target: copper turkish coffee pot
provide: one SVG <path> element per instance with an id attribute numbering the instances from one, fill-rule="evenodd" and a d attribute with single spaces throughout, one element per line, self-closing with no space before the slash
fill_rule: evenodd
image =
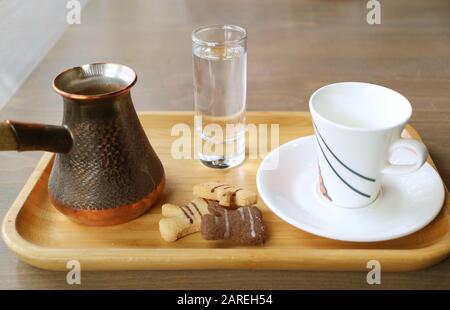
<path id="1" fill-rule="evenodd" d="M 78 223 L 95 226 L 109 225 L 127 222 L 145 213 L 153 204 L 163 190 L 165 181 L 164 170 L 160 160 L 150 144 L 139 121 L 130 96 L 130 90 L 137 80 L 136 72 L 124 65 L 104 63 L 95 63 L 69 69 L 59 74 L 53 81 L 53 89 L 63 97 L 64 105 L 63 126 L 24 123 L 12 121 L 0 122 L 0 150 L 16 150 L 21 151 L 42 150 L 56 153 L 48 184 L 49 197 L 54 206 L 65 215 Z"/>

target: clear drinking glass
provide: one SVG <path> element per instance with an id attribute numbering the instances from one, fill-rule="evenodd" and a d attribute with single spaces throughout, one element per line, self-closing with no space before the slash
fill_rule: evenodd
<path id="1" fill-rule="evenodd" d="M 245 158 L 245 119 L 247 75 L 247 63 L 246 30 L 241 27 L 233 25 L 209 25 L 195 29 L 192 34 L 195 110 L 196 150 L 198 157 L 205 166 L 216 168 L 227 168 L 239 165 Z"/>

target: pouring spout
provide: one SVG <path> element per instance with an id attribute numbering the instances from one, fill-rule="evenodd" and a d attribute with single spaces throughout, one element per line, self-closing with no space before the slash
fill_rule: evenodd
<path id="1" fill-rule="evenodd" d="M 8 121 L 0 122 L 0 151 L 14 150 L 21 151 L 31 151 L 38 150 L 59 153 L 65 153 L 69 152 L 73 144 L 73 139 L 70 130 L 65 126 L 61 126 L 41 124 L 27 123 L 6 120 Z"/>

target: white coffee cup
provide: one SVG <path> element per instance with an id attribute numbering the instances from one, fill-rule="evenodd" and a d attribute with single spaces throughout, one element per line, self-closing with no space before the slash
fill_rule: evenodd
<path id="1" fill-rule="evenodd" d="M 406 174 L 417 170 L 424 164 L 427 158 L 427 151 L 425 145 L 417 140 L 400 138 L 401 133 L 412 114 L 412 108 L 408 100 L 401 94 L 388 88 L 368 83 L 352 82 L 345 82 L 327 85 L 314 92 L 309 101 L 309 105 L 315 131 L 319 170 L 319 182 L 318 186 L 320 195 L 334 205 L 349 208 L 355 208 L 365 206 L 373 202 L 380 193 L 381 181 L 383 174 Z M 389 158 L 393 151 L 399 148 L 406 148 L 412 150 L 416 155 L 415 164 L 396 165 L 389 163 Z"/>

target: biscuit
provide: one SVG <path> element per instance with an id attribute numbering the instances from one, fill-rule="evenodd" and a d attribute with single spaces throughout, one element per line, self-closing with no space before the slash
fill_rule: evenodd
<path id="1" fill-rule="evenodd" d="M 235 210 L 229 210 L 224 207 L 222 215 L 218 214 L 206 214 L 202 216 L 201 223 L 201 232 L 204 239 L 209 240 L 232 240 L 242 244 L 251 245 L 264 244 L 266 237 L 266 230 L 261 211 L 256 206 L 252 206 L 248 207 L 241 207 Z"/>
<path id="2" fill-rule="evenodd" d="M 173 204 L 164 204 L 162 207 L 162 213 L 163 217 L 159 222 L 159 228 L 161 236 L 166 242 L 172 242 L 189 234 L 197 232 L 200 230 L 200 225 L 202 216 L 208 213 L 208 201 L 204 199 L 196 198 L 186 205 L 181 207 Z"/>
<path id="3" fill-rule="evenodd" d="M 225 183 L 215 182 L 208 182 L 195 185 L 193 191 L 194 196 L 204 198 L 210 200 L 214 200 L 218 201 L 220 205 L 228 208 L 235 209 L 239 207 L 250 206 L 256 204 L 257 200 L 257 194 L 253 192 L 240 187 L 232 186 Z"/>

